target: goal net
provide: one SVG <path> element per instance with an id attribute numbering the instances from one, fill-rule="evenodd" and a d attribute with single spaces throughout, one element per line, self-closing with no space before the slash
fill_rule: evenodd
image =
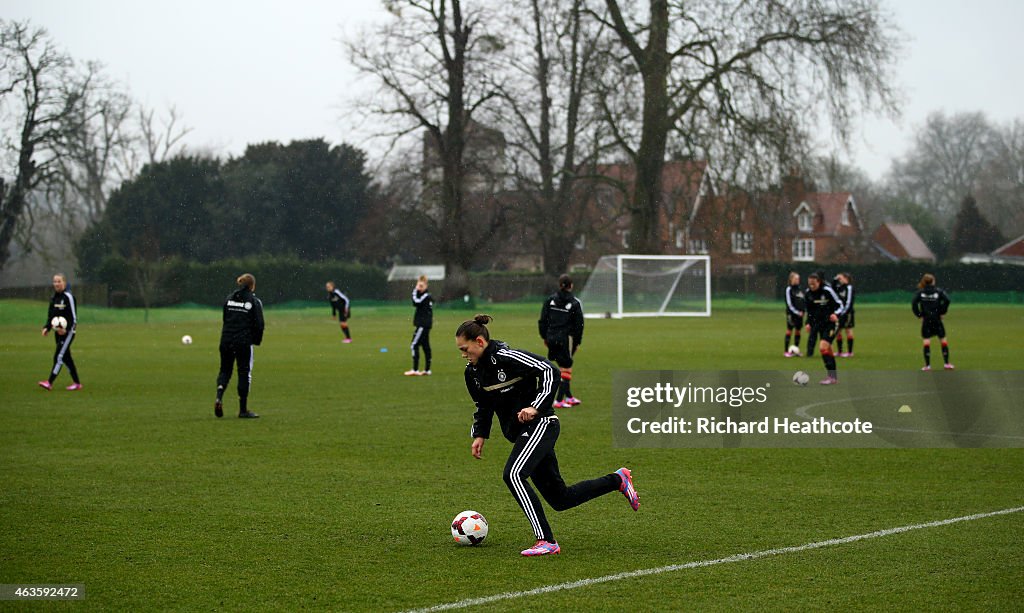
<path id="1" fill-rule="evenodd" d="M 579 294 L 586 316 L 594 318 L 604 317 L 711 316 L 710 256 L 605 255 L 600 258 Z"/>

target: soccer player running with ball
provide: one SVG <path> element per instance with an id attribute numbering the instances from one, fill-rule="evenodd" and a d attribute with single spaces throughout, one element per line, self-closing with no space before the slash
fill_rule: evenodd
<path id="1" fill-rule="evenodd" d="M 225 299 L 222 317 L 222 333 L 219 346 L 220 358 L 220 369 L 218 374 L 215 407 L 215 416 L 219 418 L 223 416 L 223 395 L 232 375 L 233 365 L 237 362 L 238 377 L 237 390 L 239 398 L 239 418 L 256 418 L 260 416 L 248 410 L 247 401 L 250 389 L 254 354 L 253 346 L 261 344 L 265 326 L 261 301 L 254 295 L 255 279 L 253 275 L 246 273 L 237 278 L 238 289 Z"/>
<path id="2" fill-rule="evenodd" d="M 350 299 L 339 289 L 337 289 L 333 281 L 327 281 L 325 287 L 332 310 L 332 318 L 337 317 L 339 321 L 340 327 L 344 335 L 343 343 L 351 343 L 352 341 L 348 323 L 347 322 L 350 317 Z"/>
<path id="3" fill-rule="evenodd" d="M 824 281 L 821 273 L 815 272 L 808 276 L 808 290 L 806 296 L 808 323 L 812 333 L 818 335 L 818 347 L 828 376 L 819 383 L 823 385 L 830 385 L 838 383 L 837 375 L 836 360 L 832 350 L 832 342 L 838 332 L 839 320 L 843 307 L 835 291 Z"/>
<path id="4" fill-rule="evenodd" d="M 912 309 L 915 316 L 922 320 L 921 334 L 923 341 L 924 371 L 931 370 L 930 362 L 931 352 L 931 337 L 936 336 L 940 337 L 941 349 L 945 369 L 954 370 L 954 365 L 950 363 L 948 343 L 942 318 L 947 313 L 950 301 L 946 293 L 935 285 L 935 276 L 929 272 L 922 276 L 918 284 L 918 289 L 912 301 Z"/>
<path id="5" fill-rule="evenodd" d="M 491 339 L 487 325 L 493 319 L 488 315 L 476 315 L 474 319 L 463 322 L 455 332 L 456 347 L 468 362 L 465 371 L 466 386 L 476 408 L 471 432 L 473 439 L 471 451 L 474 458 L 481 459 L 485 441 L 489 438 L 493 417 L 497 415 L 502 434 L 514 445 L 503 470 L 504 481 L 526 516 L 536 539 L 536 544 L 520 553 L 526 557 L 561 553 L 561 548 L 555 539 L 538 497 L 528 478 L 554 510 L 560 511 L 575 507 L 597 497 L 617 490 L 624 495 L 635 512 L 639 507 L 639 499 L 627 467 L 594 479 L 566 486 L 560 473 L 554 448 L 561 429 L 552 406 L 557 369 L 537 354 L 511 348 L 503 342 Z"/>
<path id="6" fill-rule="evenodd" d="M 411 343 L 412 363 L 412 369 L 403 373 L 406 376 L 414 376 L 431 375 L 431 350 L 429 336 L 432 325 L 432 313 L 433 299 L 428 290 L 428 278 L 421 274 L 412 293 L 412 303 L 415 308 L 413 323 L 415 328 Z M 422 346 L 425 363 L 425 370 L 419 370 L 419 350 Z"/>
<path id="7" fill-rule="evenodd" d="M 554 361 L 560 368 L 560 379 L 554 403 L 554 408 L 569 408 L 582 402 L 571 393 L 572 370 L 574 355 L 581 343 L 584 327 L 584 318 L 581 303 L 572 295 L 573 283 L 568 275 L 562 274 L 559 279 L 559 290 L 544 302 L 538 323 L 540 335 L 548 349 L 548 359 Z"/>
<path id="8" fill-rule="evenodd" d="M 795 354 L 789 350 L 792 345 L 799 349 L 805 309 L 805 293 L 800 284 L 801 279 L 799 273 L 791 271 L 788 278 L 788 285 L 785 291 L 786 313 L 786 328 L 784 350 L 784 357 L 792 357 L 800 355 L 798 350 Z"/>
<path id="9" fill-rule="evenodd" d="M 52 282 L 54 293 L 50 300 L 46 322 L 42 329 L 42 336 L 46 336 L 52 329 L 55 334 L 55 341 L 56 345 L 51 372 L 47 380 L 39 381 L 38 385 L 46 390 L 50 390 L 63 365 L 66 365 L 73 381 L 66 389 L 70 391 L 77 391 L 82 389 L 77 370 L 71 352 L 71 345 L 75 337 L 77 325 L 77 310 L 74 297 L 67 288 L 66 278 L 62 273 L 53 275 Z M 51 322 L 57 317 L 63 317 L 67 323 L 65 328 L 55 328 Z"/>

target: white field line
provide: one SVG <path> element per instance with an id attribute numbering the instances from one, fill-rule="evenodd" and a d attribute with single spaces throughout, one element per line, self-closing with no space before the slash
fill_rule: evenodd
<path id="1" fill-rule="evenodd" d="M 703 560 L 619 573 L 592 578 L 544 586 L 529 590 L 508 592 L 487 596 L 440 604 L 424 608 L 411 610 L 407 613 L 422 613 L 451 610 L 477 606 L 508 600 L 587 587 L 598 584 L 660 574 L 677 571 L 752 560 L 873 539 L 916 530 L 943 526 L 957 523 L 1022 512 L 1024 506 L 995 511 L 886 529 L 868 533 L 792 546 L 739 554 L 712 560 Z"/>

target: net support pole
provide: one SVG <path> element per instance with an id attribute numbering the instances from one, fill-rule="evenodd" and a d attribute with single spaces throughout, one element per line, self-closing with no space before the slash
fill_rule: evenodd
<path id="1" fill-rule="evenodd" d="M 615 258 L 617 263 L 616 269 L 617 273 L 617 313 L 620 318 L 623 314 L 624 303 L 623 302 L 623 256 L 619 255 Z"/>
<path id="2" fill-rule="evenodd" d="M 673 282 L 671 287 L 666 296 L 659 309 L 658 313 L 664 313 L 680 281 L 683 274 L 689 267 L 693 265 L 697 261 L 691 261 L 685 263 L 681 266 L 677 275 Z"/>

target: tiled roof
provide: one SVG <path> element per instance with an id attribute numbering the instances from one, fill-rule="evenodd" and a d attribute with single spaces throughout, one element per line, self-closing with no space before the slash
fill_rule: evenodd
<path id="1" fill-rule="evenodd" d="M 874 232 L 874 239 L 880 243 L 895 255 L 903 259 L 927 260 L 935 261 L 935 256 L 910 224 L 885 222 Z M 891 237 L 892 241 L 886 240 Z"/>

